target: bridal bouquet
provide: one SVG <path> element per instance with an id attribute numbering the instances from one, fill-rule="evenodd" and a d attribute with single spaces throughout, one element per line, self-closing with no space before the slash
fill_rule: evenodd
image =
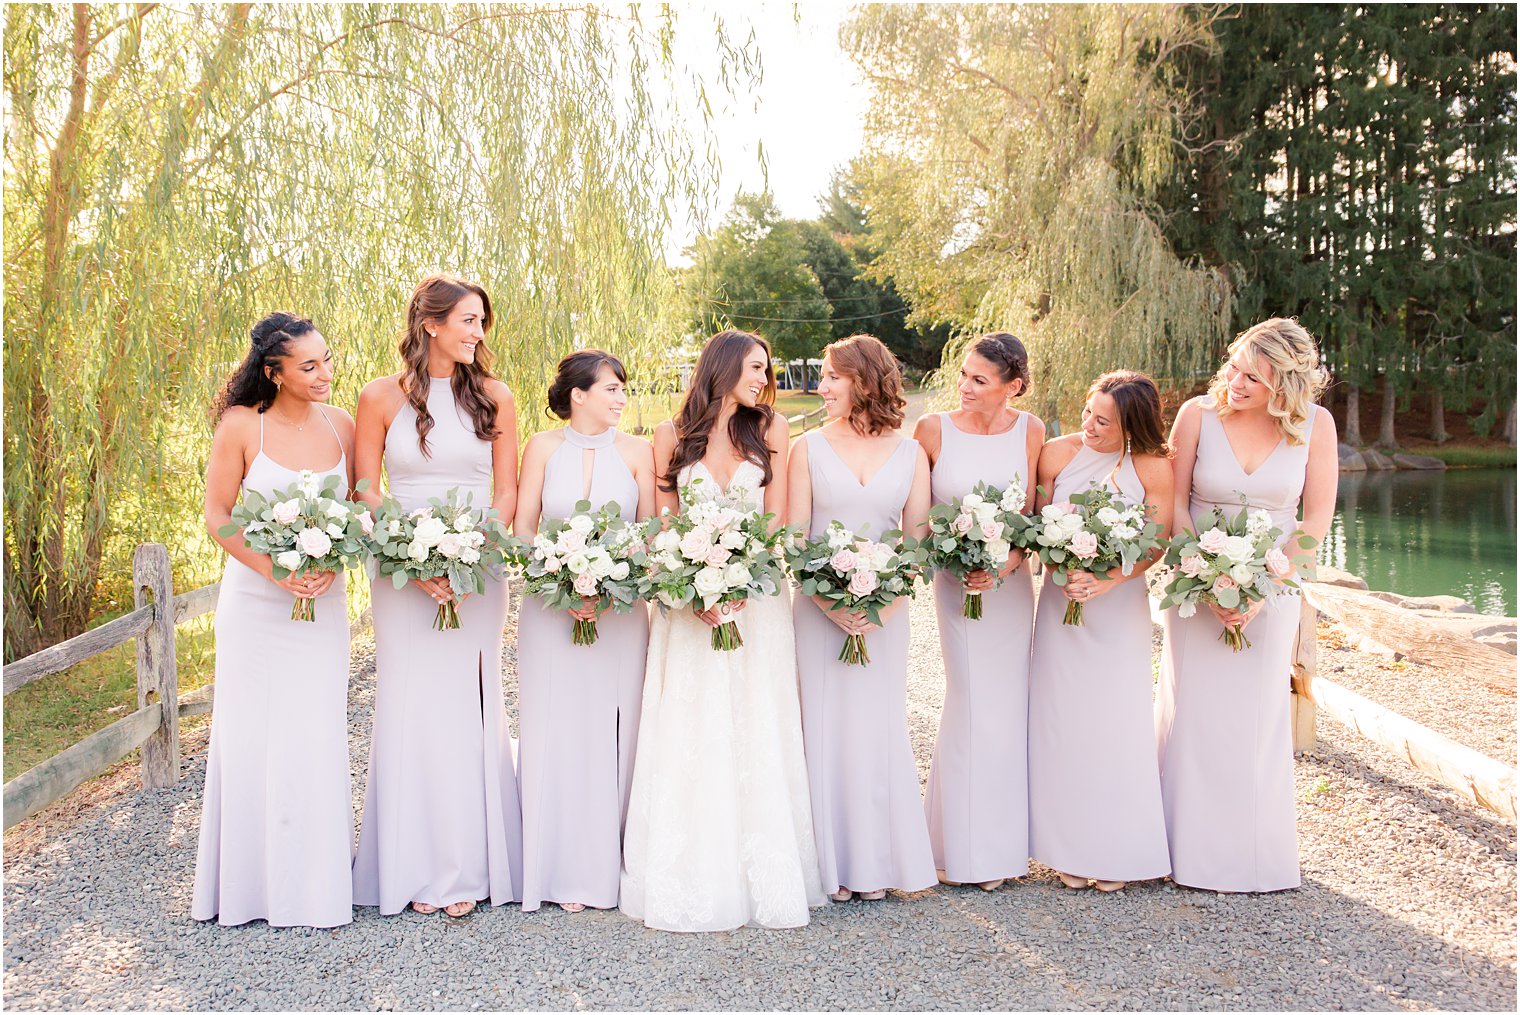
<path id="1" fill-rule="evenodd" d="M 974 571 L 988 571 L 1000 584 L 999 571 L 1007 562 L 1015 544 L 1015 538 L 1028 524 L 1022 513 L 1026 495 L 1022 482 L 1017 477 L 1003 490 L 981 482 L 969 493 L 948 503 L 935 506 L 930 513 L 930 532 L 926 541 L 929 567 L 949 573 L 963 581 Z M 963 602 L 963 616 L 978 621 L 983 616 L 981 591 L 966 590 Z"/>
<path id="2" fill-rule="evenodd" d="M 470 496 L 453 487 L 443 498 L 431 498 L 428 506 L 406 513 L 394 499 L 388 498 L 377 509 L 371 550 L 378 560 L 378 574 L 391 577 L 395 588 L 400 590 L 412 579 L 446 578 L 455 598 L 439 604 L 434 629 L 459 629 L 460 623 L 456 598 L 472 592 L 484 592 L 486 579 L 494 576 L 506 562 L 510 538 L 493 508 L 473 509 Z"/>
<path id="3" fill-rule="evenodd" d="M 783 576 L 781 547 L 791 532 L 784 527 L 772 532 L 769 525 L 774 515 L 761 516 L 738 509 L 722 499 L 700 500 L 691 496 L 689 487 L 682 491 L 682 501 L 688 505 L 680 514 L 665 513 L 647 522 L 644 534 L 648 549 L 639 593 L 668 609 L 699 602 L 702 609 L 778 593 Z M 744 644 L 737 626 L 731 619 L 712 629 L 711 646 L 714 650 L 733 651 Z"/>
<path id="4" fill-rule="evenodd" d="M 848 531 L 841 522 L 834 520 L 821 539 L 794 542 L 785 556 L 803 595 L 816 596 L 832 603 L 829 609 L 864 613 L 873 624 L 881 625 L 880 610 L 900 597 L 914 595 L 914 582 L 924 575 L 929 552 L 920 542 L 902 537 L 901 531 L 886 532 L 878 542 Z M 838 660 L 850 665 L 864 665 L 870 662 L 864 634 L 848 634 Z"/>
<path id="5" fill-rule="evenodd" d="M 338 495 L 341 478 L 332 475 L 320 483 L 314 471 L 302 470 L 295 484 L 267 498 L 256 491 L 244 491 L 242 501 L 231 510 L 232 521 L 220 527 L 217 534 L 225 538 L 241 532 L 247 545 L 257 553 L 271 558 L 273 578 L 280 581 L 290 575 L 360 567 L 368 553 L 368 536 L 375 524 L 367 507 Z M 291 620 L 315 621 L 315 599 L 296 597 L 291 612 Z"/>
<path id="6" fill-rule="evenodd" d="M 1231 519 L 1216 507 L 1198 519 L 1197 532 L 1179 531 L 1169 542 L 1164 563 L 1173 569 L 1173 576 L 1163 592 L 1162 606 L 1176 606 L 1180 617 L 1193 617 L 1199 603 L 1212 603 L 1229 610 L 1276 595 L 1283 587 L 1298 588 L 1298 584 L 1288 578 L 1294 564 L 1276 542 L 1282 534 L 1266 511 L 1243 509 Z M 1240 626 L 1226 626 L 1220 637 L 1236 652 L 1252 646 Z M 1296 541 L 1302 547 L 1313 547 L 1313 540 L 1301 534 Z"/>
<path id="7" fill-rule="evenodd" d="M 1020 536 L 1020 545 L 1037 554 L 1052 571 L 1052 579 L 1057 586 L 1066 586 L 1069 571 L 1080 570 L 1092 573 L 1098 580 L 1109 580 L 1106 573 L 1116 567 L 1128 576 L 1139 560 L 1162 544 L 1159 538 L 1162 527 L 1160 523 L 1148 520 L 1149 507 L 1143 503 L 1131 506 L 1106 487 L 1094 486 L 1085 492 L 1072 495 L 1068 502 L 1046 505 Z M 1083 602 L 1069 599 L 1063 619 L 1065 625 L 1081 625 L 1083 618 Z"/>
<path id="8" fill-rule="evenodd" d="M 588 599 L 594 599 L 597 616 L 609 608 L 619 612 L 631 612 L 638 598 L 645 547 L 640 531 L 622 519 L 618 504 L 612 503 L 593 513 L 590 502 L 583 500 L 574 505 L 574 514 L 564 519 L 544 519 L 531 543 L 519 543 L 519 563 L 523 570 L 526 594 L 539 596 L 549 608 L 575 609 Z M 588 620 L 575 619 L 572 634 L 573 645 L 593 645 L 598 637 L 596 617 Z"/>

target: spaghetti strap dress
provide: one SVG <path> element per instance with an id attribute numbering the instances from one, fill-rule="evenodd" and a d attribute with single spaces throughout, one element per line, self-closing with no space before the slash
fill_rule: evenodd
<path id="1" fill-rule="evenodd" d="M 353 818 L 349 763 L 347 711 L 350 634 L 343 572 L 315 603 L 315 621 L 291 620 L 293 595 L 229 555 L 223 573 L 215 617 L 215 695 L 191 913 L 193 918 L 234 925 L 262 918 L 273 926 L 335 927 L 352 921 L 352 898 L 349 874 L 353 853 Z M 301 473 L 275 462 L 263 451 L 263 419 L 260 415 L 260 447 L 240 487 L 269 497 L 297 482 Z M 317 474 L 319 483 L 334 475 L 347 484 L 347 461 L 333 429 L 340 456 L 334 466 Z M 324 408 L 315 409 L 332 428 Z"/>
<path id="2" fill-rule="evenodd" d="M 434 906 L 486 899 L 497 905 L 521 899 L 521 815 L 509 732 L 504 709 L 500 665 L 508 596 L 502 581 L 487 581 L 485 592 L 470 595 L 459 604 L 460 628 L 435 631 L 436 602 L 411 584 L 397 590 L 388 576 L 372 582 L 376 685 L 369 772 L 353 880 L 356 905 L 378 906 L 382 914 L 396 914 L 414 901 Z M 404 510 L 415 510 L 458 486 L 478 509 L 491 505 L 491 443 L 476 436 L 470 417 L 456 405 L 448 378 L 430 378 L 428 456 L 419 447 L 413 408 L 404 401 L 387 431 L 383 455 L 389 491 Z"/>

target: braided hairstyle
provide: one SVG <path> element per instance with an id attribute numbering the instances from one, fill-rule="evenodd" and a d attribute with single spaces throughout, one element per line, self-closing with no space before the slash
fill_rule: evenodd
<path id="1" fill-rule="evenodd" d="M 1002 382 L 1009 383 L 1016 379 L 1022 382 L 1019 391 L 1014 397 L 1027 393 L 1032 381 L 1025 347 L 1015 336 L 1006 332 L 992 332 L 984 335 L 973 343 L 970 350 L 998 367 Z"/>
<path id="2" fill-rule="evenodd" d="M 250 330 L 250 346 L 245 358 L 232 372 L 212 402 L 211 413 L 213 423 L 219 422 L 229 408 L 236 406 L 253 406 L 259 414 L 267 411 L 278 393 L 278 388 L 266 371 L 278 372 L 279 366 L 288 353 L 290 343 L 299 336 L 317 330 L 312 321 L 289 312 L 276 311 L 260 319 Z"/>

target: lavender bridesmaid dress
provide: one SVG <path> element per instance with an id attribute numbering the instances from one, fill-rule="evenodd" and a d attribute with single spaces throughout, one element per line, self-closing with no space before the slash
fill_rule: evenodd
<path id="1" fill-rule="evenodd" d="M 1184 620 L 1173 609 L 1165 611 L 1161 682 L 1155 712 L 1166 820 L 1175 882 L 1192 887 L 1229 892 L 1265 892 L 1300 886 L 1296 825 L 1289 688 L 1291 656 L 1300 618 L 1300 598 L 1293 592 L 1267 600 L 1245 631 L 1253 646 L 1236 653 L 1219 639 L 1221 624 L 1207 608 Z M 1275 526 L 1290 534 L 1297 529 L 1298 507 L 1306 476 L 1312 413 L 1301 446 L 1281 442 L 1253 474 L 1243 471 L 1212 408 L 1202 409 L 1189 512 L 1195 521 L 1213 506 L 1238 513 L 1243 495 L 1249 508 L 1269 511 Z"/>
<path id="2" fill-rule="evenodd" d="M 349 873 L 353 852 L 353 823 L 347 736 L 347 691 L 349 672 L 349 626 L 343 573 L 317 601 L 315 622 L 291 621 L 292 595 L 229 555 L 224 571 L 215 619 L 215 702 L 205 784 L 191 916 L 229 926 L 264 918 L 272 926 L 336 927 L 352 921 L 352 894 Z M 263 420 L 260 416 L 260 448 L 241 486 L 268 496 L 295 484 L 300 474 L 273 461 L 263 451 Z M 317 474 L 319 482 L 334 475 L 347 482 L 347 466 L 341 450 L 336 466 Z M 316 408 L 331 428 L 324 408 Z"/>
<path id="3" fill-rule="evenodd" d="M 499 670 L 508 591 L 500 581 L 488 581 L 485 592 L 471 595 L 459 604 L 460 629 L 433 630 L 436 602 L 411 584 L 396 590 L 388 576 L 372 583 L 376 668 L 376 690 L 368 783 L 353 879 L 356 905 L 378 905 L 382 914 L 397 914 L 413 900 L 435 906 L 488 898 L 493 905 L 521 899 L 521 818 Z M 387 431 L 384 456 L 389 493 L 411 511 L 459 486 L 477 508 L 490 506 L 492 487 L 491 443 L 477 437 L 469 416 L 456 406 L 448 378 L 432 378 L 427 405 L 435 423 L 428 435 L 430 457 L 420 453 L 411 404 L 404 401 Z"/>
<path id="4" fill-rule="evenodd" d="M 941 648 L 946 670 L 946 694 L 925 800 L 935 866 L 950 880 L 969 883 L 1023 876 L 1028 870 L 1028 787 L 1025 742 L 1034 597 L 1029 570 L 1022 566 L 997 589 L 983 594 L 983 618 L 971 621 L 963 616 L 964 587 L 958 578 L 942 573 L 935 576 L 934 591 Z M 1003 488 L 1016 476 L 1027 490 L 1031 483 L 1026 440 L 1029 414 L 1020 412 L 1014 425 L 1004 434 L 973 435 L 957 429 L 947 412 L 940 415 L 941 447 L 930 476 L 933 499 L 939 505 L 969 493 L 981 481 Z"/>
<path id="5" fill-rule="evenodd" d="M 916 892 L 934 886 L 938 881 L 905 716 L 910 613 L 905 607 L 865 637 L 872 662 L 867 665 L 847 665 L 837 660 L 845 636 L 810 598 L 797 595 L 793 607 L 804 738 L 815 834 L 824 891 L 873 891 L 890 888 Z M 806 433 L 812 491 L 809 538 L 820 538 L 834 519 L 873 538 L 899 527 L 915 472 L 917 442 L 905 437 L 883 466 L 862 486 L 820 431 Z"/>
<path id="6" fill-rule="evenodd" d="M 565 611 L 547 608 L 540 599 L 530 597 L 522 602 L 518 629 L 517 666 L 519 689 L 519 771 L 523 824 L 523 911 L 536 911 L 544 900 L 610 909 L 618 904 L 622 832 L 631 780 L 648 637 L 648 608 L 641 601 L 630 613 L 604 612 L 597 621 L 598 641 L 586 647 L 572 643 L 573 620 Z M 543 519 L 569 518 L 579 501 L 589 500 L 596 510 L 615 501 L 624 520 L 635 522 L 639 486 L 616 447 L 617 430 L 589 437 L 565 426 L 563 442 L 545 465 L 541 512 Z M 593 455 L 588 485 L 584 461 L 587 450 Z"/>
<path id="7" fill-rule="evenodd" d="M 1145 579 L 1135 578 L 1086 603 L 1082 625 L 1063 625 L 1067 599 L 1047 575 L 1037 607 L 1030 687 L 1029 750 L 1030 828 L 1032 857 L 1060 872 L 1102 880 L 1133 881 L 1160 878 L 1170 872 L 1152 722 L 1151 624 Z M 1057 503 L 1096 484 L 1106 485 L 1131 504 L 1143 501 L 1145 491 L 1129 455 L 1095 452 L 1084 445 L 1054 480 L 1052 498 Z"/>

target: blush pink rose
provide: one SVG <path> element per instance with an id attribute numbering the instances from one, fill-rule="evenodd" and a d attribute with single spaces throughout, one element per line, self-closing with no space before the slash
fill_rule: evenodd
<path id="1" fill-rule="evenodd" d="M 1227 574 L 1221 574 L 1214 580 L 1213 589 L 1216 591 L 1226 591 L 1238 588 L 1238 583 Z"/>
<path id="2" fill-rule="evenodd" d="M 1200 555 L 1190 555 L 1182 559 L 1180 565 L 1181 570 L 1187 577 L 1196 578 L 1207 568 L 1207 561 Z"/>
<path id="3" fill-rule="evenodd" d="M 958 534 L 963 535 L 967 533 L 972 529 L 973 522 L 971 515 L 963 513 L 956 516 L 951 523 L 951 529 Z"/>
<path id="4" fill-rule="evenodd" d="M 1098 537 L 1089 531 L 1080 531 L 1073 536 L 1069 544 L 1069 548 L 1076 556 L 1084 558 L 1090 558 L 1096 555 L 1099 547 Z"/>
<path id="5" fill-rule="evenodd" d="M 994 540 L 1000 538 L 1004 527 L 1002 522 L 995 520 L 983 522 L 980 528 L 981 533 L 985 540 Z"/>
<path id="6" fill-rule="evenodd" d="M 850 580 L 848 588 L 851 594 L 859 597 L 868 595 L 876 590 L 879 584 L 877 576 L 874 572 L 867 569 L 862 569 L 854 572 Z"/>
<path id="7" fill-rule="evenodd" d="M 1200 549 L 1207 553 L 1216 555 L 1222 552 L 1227 543 L 1228 534 L 1217 528 L 1212 528 L 1200 536 L 1199 543 Z"/>
<path id="8" fill-rule="evenodd" d="M 1267 570 L 1275 577 L 1284 578 L 1292 572 L 1291 564 L 1287 556 L 1279 548 L 1272 548 L 1265 554 L 1265 562 Z"/>
<path id="9" fill-rule="evenodd" d="M 718 567 L 725 565 L 730 557 L 730 551 L 721 546 L 713 546 L 704 559 L 704 563 L 709 566 Z"/>
<path id="10" fill-rule="evenodd" d="M 850 549 L 841 549 L 834 554 L 830 560 L 830 567 L 842 574 L 848 574 L 857 567 L 858 562 L 855 554 Z"/>
<path id="11" fill-rule="evenodd" d="M 573 582 L 573 586 L 576 592 L 584 597 L 596 596 L 596 579 L 588 573 L 584 573 L 576 576 Z"/>
<path id="12" fill-rule="evenodd" d="M 276 503 L 272 509 L 274 519 L 281 524 L 288 525 L 300 517 L 301 507 L 298 500 L 293 499 Z"/>

